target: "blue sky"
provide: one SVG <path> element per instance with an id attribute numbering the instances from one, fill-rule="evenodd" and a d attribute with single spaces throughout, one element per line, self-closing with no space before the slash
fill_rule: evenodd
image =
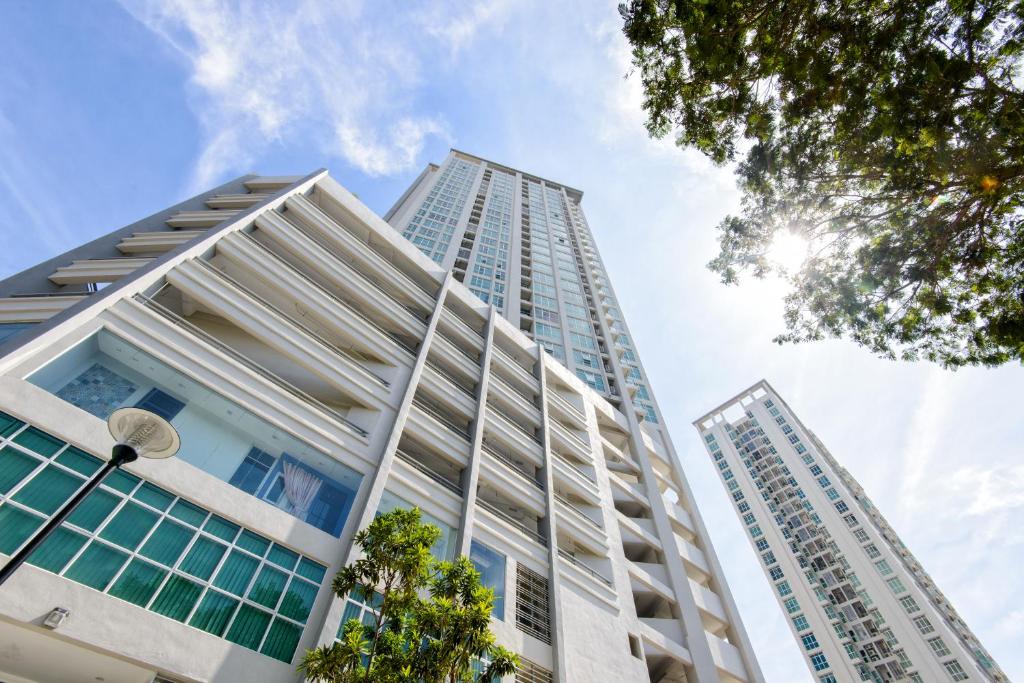
<path id="1" fill-rule="evenodd" d="M 379 213 L 384 213 L 428 161 L 441 161 L 451 145 L 583 189 L 584 206 L 687 472 L 769 681 L 810 681 L 786 624 L 692 428 L 692 419 L 765 376 L 863 485 L 1011 678 L 1024 678 L 1024 501 L 1024 423 L 1019 406 L 1024 377 L 1020 366 L 947 372 L 929 365 L 885 362 L 842 340 L 782 348 L 769 341 L 781 328 L 781 285 L 755 281 L 726 289 L 703 266 L 715 253 L 714 225 L 739 202 L 730 173 L 666 142 L 647 139 L 614 3 L 481 0 L 475 2 L 231 3 L 214 0 L 156 2 L 8 2 L 0 3 L 0 84 L 0 230 L 6 239 L 0 258 L 0 278 L 242 173 L 303 174 L 323 166 Z"/>

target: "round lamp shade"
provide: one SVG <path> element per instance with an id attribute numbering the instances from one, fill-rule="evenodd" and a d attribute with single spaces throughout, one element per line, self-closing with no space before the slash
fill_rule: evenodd
<path id="1" fill-rule="evenodd" d="M 126 445 L 134 449 L 138 456 L 153 459 L 161 459 L 173 456 L 179 450 L 180 444 L 179 435 L 171 424 L 162 417 L 149 411 L 137 408 L 122 408 L 115 411 L 108 419 L 108 427 L 111 434 L 118 443 Z"/>

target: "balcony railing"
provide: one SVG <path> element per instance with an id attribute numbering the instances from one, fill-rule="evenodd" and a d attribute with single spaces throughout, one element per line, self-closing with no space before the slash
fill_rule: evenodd
<path id="1" fill-rule="evenodd" d="M 484 442 L 481 447 L 487 454 L 493 457 L 509 469 L 513 470 L 516 474 L 525 479 L 531 484 L 537 488 L 543 490 L 542 484 L 529 474 L 521 469 L 515 461 L 488 443 Z"/>
<path id="2" fill-rule="evenodd" d="M 564 456 L 556 452 L 553 452 L 558 461 L 591 482 L 596 483 L 594 476 L 588 473 L 572 463 Z"/>
<path id="3" fill-rule="evenodd" d="M 474 355 L 474 354 L 462 348 L 449 337 L 441 332 L 440 330 L 436 330 L 434 334 L 443 339 L 455 349 L 459 353 L 470 361 L 474 366 L 479 366 L 480 362 L 479 354 Z"/>
<path id="4" fill-rule="evenodd" d="M 362 366 L 365 359 L 359 355 L 341 347 L 326 339 L 320 334 L 281 310 L 259 295 L 240 283 L 222 270 L 201 259 L 195 261 L 227 282 L 247 296 L 297 328 L 326 349 L 353 362 L 363 373 L 372 378 L 385 387 L 390 387 L 390 382 Z"/>
<path id="5" fill-rule="evenodd" d="M 548 392 L 548 397 L 554 397 L 556 403 L 559 405 L 569 409 L 573 415 L 585 421 L 585 413 L 579 408 L 564 398 L 555 391 L 552 390 Z"/>
<path id="6" fill-rule="evenodd" d="M 335 410 L 256 363 L 174 312 L 155 301 L 141 294 L 137 294 L 132 298 L 170 323 L 190 333 L 263 378 L 269 381 L 293 396 L 316 407 L 337 419 L 350 429 L 361 436 L 367 437 L 369 432 L 353 423 Z"/>
<path id="7" fill-rule="evenodd" d="M 482 341 L 481 333 L 474 328 L 451 309 L 449 308 L 444 309 L 450 314 L 449 318 L 456 323 L 456 327 L 460 327 L 470 334 L 476 339 Z"/>
<path id="8" fill-rule="evenodd" d="M 427 360 L 427 365 L 432 370 L 456 387 L 456 388 L 469 397 L 475 400 L 476 396 L 472 390 L 462 385 L 459 380 L 449 373 L 443 370 L 435 364 Z"/>
<path id="9" fill-rule="evenodd" d="M 492 373 L 491 377 L 494 380 L 504 388 L 526 401 L 531 407 L 535 408 L 534 399 L 518 389 L 508 382 L 497 376 Z"/>
<path id="10" fill-rule="evenodd" d="M 609 587 L 613 587 L 613 582 L 602 574 L 585 564 L 569 553 L 559 548 L 558 555 L 564 559 L 575 567 L 587 574 L 597 579 Z"/>
<path id="11" fill-rule="evenodd" d="M 498 355 L 499 355 L 508 363 L 519 371 L 532 378 L 534 377 L 530 373 L 530 371 L 522 367 L 512 356 L 502 349 L 495 345 L 495 349 Z"/>
<path id="12" fill-rule="evenodd" d="M 468 440 L 472 438 L 466 427 L 461 426 L 445 416 L 439 411 L 426 404 L 426 403 L 417 399 L 413 399 L 413 404 L 426 413 L 432 418 L 464 438 Z"/>
<path id="13" fill-rule="evenodd" d="M 440 485 L 459 496 L 463 495 L 462 487 L 457 483 L 449 479 L 443 475 L 434 471 L 419 461 L 412 454 L 397 448 L 396 455 L 409 465 Z"/>
<path id="14" fill-rule="evenodd" d="M 523 523 L 503 511 L 493 504 L 483 499 L 478 497 L 476 502 L 484 509 L 511 525 L 534 541 L 546 547 L 547 545 L 546 540 L 542 535 L 531 529 Z"/>
<path id="15" fill-rule="evenodd" d="M 536 443 L 540 444 L 541 442 L 540 438 L 532 431 L 523 426 L 496 410 L 491 409 L 491 413 L 498 416 L 501 420 L 520 432 Z"/>
<path id="16" fill-rule="evenodd" d="M 281 267 L 285 269 L 330 300 L 335 304 L 349 312 L 392 341 L 400 347 L 411 354 L 415 355 L 416 351 L 415 347 L 407 343 L 394 333 L 386 329 L 346 302 L 327 290 L 293 265 L 283 259 L 247 233 L 242 232 L 236 233 L 242 236 L 251 244 L 261 250 L 271 258 Z"/>
<path id="17" fill-rule="evenodd" d="M 590 451 L 591 445 L 580 437 L 572 433 L 570 429 L 560 423 L 556 422 L 555 423 L 561 433 L 566 436 L 571 440 L 575 442 L 588 452 Z"/>
<path id="18" fill-rule="evenodd" d="M 555 493 L 555 499 L 567 508 L 575 515 L 598 530 L 603 531 L 603 527 L 596 521 L 587 515 L 565 497 Z"/>

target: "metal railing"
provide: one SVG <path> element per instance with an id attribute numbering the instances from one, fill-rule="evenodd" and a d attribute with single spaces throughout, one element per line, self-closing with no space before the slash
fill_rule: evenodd
<path id="1" fill-rule="evenodd" d="M 450 318 L 456 322 L 458 326 L 462 327 L 476 339 L 482 341 L 482 334 L 474 328 L 451 309 L 449 308 L 444 308 L 444 311 L 448 313 Z"/>
<path id="2" fill-rule="evenodd" d="M 526 526 L 525 524 L 506 513 L 493 504 L 477 496 L 477 502 L 481 507 L 502 520 L 510 524 L 536 542 L 546 547 L 547 545 L 546 539 L 540 534 Z"/>
<path id="3" fill-rule="evenodd" d="M 499 356 L 503 357 L 509 364 L 525 375 L 532 379 L 536 379 L 528 370 L 524 368 L 508 353 L 496 345 L 495 344 L 494 348 Z"/>
<path id="4" fill-rule="evenodd" d="M 365 437 L 369 436 L 369 432 L 353 423 L 344 416 L 317 399 L 251 360 L 231 347 L 157 302 L 141 294 L 135 294 L 133 299 L 174 325 L 187 331 L 273 384 L 295 397 L 312 404 L 340 421 L 347 427 L 359 435 Z"/>
<path id="5" fill-rule="evenodd" d="M 571 432 L 569 429 L 556 421 L 554 423 L 556 427 L 556 432 L 560 432 L 566 436 L 571 440 L 582 446 L 585 451 L 590 452 L 591 448 L 591 444 L 585 441 Z"/>
<path id="6" fill-rule="evenodd" d="M 442 339 L 454 348 L 459 353 L 470 361 L 475 366 L 479 367 L 480 362 L 480 358 L 479 354 L 474 355 L 470 352 L 462 348 L 449 337 L 441 332 L 439 329 L 435 329 L 435 335 Z"/>
<path id="7" fill-rule="evenodd" d="M 584 513 L 575 505 L 566 498 L 556 493 L 554 495 L 555 499 L 577 516 L 597 529 L 603 531 L 602 525 Z"/>
<path id="8" fill-rule="evenodd" d="M 574 405 L 555 391 L 548 391 L 548 397 L 554 397 L 556 404 L 569 408 L 571 414 L 585 421 L 585 414 L 581 409 Z"/>
<path id="9" fill-rule="evenodd" d="M 436 472 L 418 460 L 411 454 L 400 449 L 396 449 L 396 455 L 408 464 L 432 480 L 461 497 L 463 493 L 461 485 Z"/>
<path id="10" fill-rule="evenodd" d="M 515 387 L 510 383 L 498 376 L 492 373 L 491 377 L 499 384 L 528 403 L 530 407 L 536 409 L 535 399 L 529 396 Z"/>
<path id="11" fill-rule="evenodd" d="M 515 461 L 492 446 L 484 441 L 481 445 L 484 452 L 493 457 L 507 468 L 512 470 L 518 475 L 525 479 L 538 489 L 543 490 L 543 485 L 527 472 L 521 469 Z"/>
<path id="12" fill-rule="evenodd" d="M 490 413 L 498 416 L 503 421 L 511 426 L 529 438 L 536 443 L 540 444 L 541 442 L 540 438 L 533 432 L 493 408 L 488 409 Z"/>
<path id="13" fill-rule="evenodd" d="M 420 400 L 414 398 L 412 403 L 435 420 L 454 432 L 468 440 L 471 438 L 468 428 L 460 426 L 437 410 Z"/>
<path id="14" fill-rule="evenodd" d="M 247 233 L 238 232 L 245 240 L 262 251 L 309 286 L 319 292 L 333 303 L 343 308 L 361 320 L 411 354 L 415 355 L 416 348 L 408 344 L 397 335 L 381 326 L 349 303 L 341 299 L 316 282 L 292 264 L 285 260 Z"/>
<path id="15" fill-rule="evenodd" d="M 475 399 L 476 397 L 473 390 L 469 389 L 462 385 L 456 377 L 442 369 L 431 361 L 427 360 L 426 365 L 433 371 L 447 380 L 463 393 L 471 398 Z"/>
<path id="16" fill-rule="evenodd" d="M 596 483 L 596 479 L 590 474 L 575 465 L 564 456 L 556 452 L 552 451 L 558 461 L 583 477 L 592 483 Z"/>
<path id="17" fill-rule="evenodd" d="M 240 283 L 222 270 L 201 259 L 196 259 L 195 263 L 201 264 L 203 268 L 207 269 L 256 302 L 298 329 L 329 351 L 346 358 L 352 362 L 359 371 L 372 378 L 385 387 L 390 387 L 390 382 L 362 366 L 365 359 L 354 353 L 338 346 L 279 308 Z"/>
<path id="18" fill-rule="evenodd" d="M 582 562 L 564 550 L 559 549 L 558 553 L 560 557 L 585 573 L 597 579 L 609 587 L 613 587 L 613 582 L 602 574 Z"/>

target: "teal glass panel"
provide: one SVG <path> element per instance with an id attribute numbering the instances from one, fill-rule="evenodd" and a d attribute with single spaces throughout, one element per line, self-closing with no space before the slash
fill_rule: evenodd
<path id="1" fill-rule="evenodd" d="M 8 504 L 0 507 L 0 552 L 10 555 L 27 540 L 34 531 L 43 525 L 44 519 Z"/>
<path id="2" fill-rule="evenodd" d="M 189 528 L 168 519 L 163 519 L 153 533 L 145 543 L 138 554 L 168 566 L 173 566 L 181 555 L 196 532 Z"/>
<path id="3" fill-rule="evenodd" d="M 127 501 L 104 528 L 99 537 L 130 550 L 135 550 L 155 524 L 159 515 L 131 501 Z"/>
<path id="4" fill-rule="evenodd" d="M 261 557 L 265 554 L 270 544 L 269 540 L 248 530 L 243 530 L 236 543 L 236 545 Z"/>
<path id="5" fill-rule="evenodd" d="M 148 609 L 178 621 L 184 621 L 188 616 L 203 590 L 201 586 L 177 575 L 172 575 Z"/>
<path id="6" fill-rule="evenodd" d="M 227 634 L 225 639 L 253 650 L 257 650 L 270 621 L 271 615 L 247 604 L 242 604 Z"/>
<path id="7" fill-rule="evenodd" d="M 269 561 L 288 570 L 293 570 L 298 560 L 298 554 L 275 543 L 266 559 Z"/>
<path id="8" fill-rule="evenodd" d="M 104 485 L 108 486 L 124 494 L 129 494 L 139 482 L 139 478 L 120 469 L 116 469 L 110 473 L 104 481 Z"/>
<path id="9" fill-rule="evenodd" d="M 280 619 L 275 619 L 268 632 L 263 645 L 260 650 L 261 653 L 284 662 L 291 662 L 293 656 L 301 634 L 301 628 L 295 625 Z"/>
<path id="10" fill-rule="evenodd" d="M 32 426 L 21 432 L 18 436 L 14 438 L 14 442 L 44 456 L 48 457 L 53 455 L 64 446 L 64 442 Z"/>
<path id="11" fill-rule="evenodd" d="M 159 587 L 167 571 L 138 559 L 134 559 L 125 569 L 118 578 L 110 590 L 109 594 L 140 606 L 145 606 Z"/>
<path id="12" fill-rule="evenodd" d="M 272 609 L 276 606 L 287 580 L 286 574 L 268 566 L 264 566 L 259 573 L 249 592 L 248 597 L 252 601 Z"/>
<path id="13" fill-rule="evenodd" d="M 226 541 L 232 543 L 240 528 L 239 526 L 215 515 L 211 515 L 204 528 L 205 531 Z"/>
<path id="14" fill-rule="evenodd" d="M 12 499 L 47 515 L 53 514 L 84 484 L 84 480 L 52 466 L 48 467 L 35 476 L 14 495 Z"/>
<path id="15" fill-rule="evenodd" d="M 166 511 L 176 497 L 172 494 L 150 483 L 146 482 L 133 495 L 134 498 L 161 511 Z"/>
<path id="16" fill-rule="evenodd" d="M 198 537 L 180 565 L 181 570 L 202 579 L 209 579 L 227 549 L 224 545 L 203 537 Z"/>
<path id="17" fill-rule="evenodd" d="M 99 470 L 103 463 L 101 459 L 72 446 L 70 446 L 56 458 L 55 462 L 65 466 L 87 477 L 91 476 Z"/>
<path id="18" fill-rule="evenodd" d="M 12 447 L 8 446 L 0 450 L 0 494 L 6 494 L 43 462 Z"/>
<path id="19" fill-rule="evenodd" d="M 94 489 L 68 518 L 68 522 L 89 531 L 94 531 L 110 514 L 122 499 L 114 494 L 100 489 Z"/>
<path id="20" fill-rule="evenodd" d="M 300 562 L 296 572 L 301 576 L 309 579 L 318 584 L 323 581 L 326 571 L 326 567 L 309 559 L 304 557 Z"/>
<path id="21" fill-rule="evenodd" d="M 12 434 L 25 424 L 21 421 L 5 413 L 0 413 L 0 436 L 7 437 Z"/>
<path id="22" fill-rule="evenodd" d="M 179 498 L 168 514 L 180 520 L 199 528 L 209 513 L 200 507 Z"/>
<path id="23" fill-rule="evenodd" d="M 61 525 L 25 560 L 29 563 L 51 572 L 60 573 L 70 560 L 87 541 L 86 537 Z"/>
<path id="24" fill-rule="evenodd" d="M 357 619 L 358 621 L 362 609 L 361 606 L 350 601 L 346 601 L 345 607 L 337 635 L 340 637 L 343 632 L 345 624 L 352 619 Z"/>
<path id="25" fill-rule="evenodd" d="M 279 613 L 300 622 L 305 623 L 313 604 L 318 588 L 319 587 L 297 578 L 293 577 L 281 602 Z"/>
<path id="26" fill-rule="evenodd" d="M 256 570 L 258 563 L 256 559 L 235 550 L 229 556 L 222 566 L 214 582 L 215 586 L 239 596 L 242 596 Z"/>
<path id="27" fill-rule="evenodd" d="M 104 590 L 114 576 L 127 561 L 128 555 L 103 544 L 93 541 L 75 561 L 66 572 L 65 577 L 101 591 Z"/>
<path id="28" fill-rule="evenodd" d="M 218 636 L 222 634 L 240 601 L 213 590 L 208 590 L 199 605 L 189 622 L 190 625 Z"/>

